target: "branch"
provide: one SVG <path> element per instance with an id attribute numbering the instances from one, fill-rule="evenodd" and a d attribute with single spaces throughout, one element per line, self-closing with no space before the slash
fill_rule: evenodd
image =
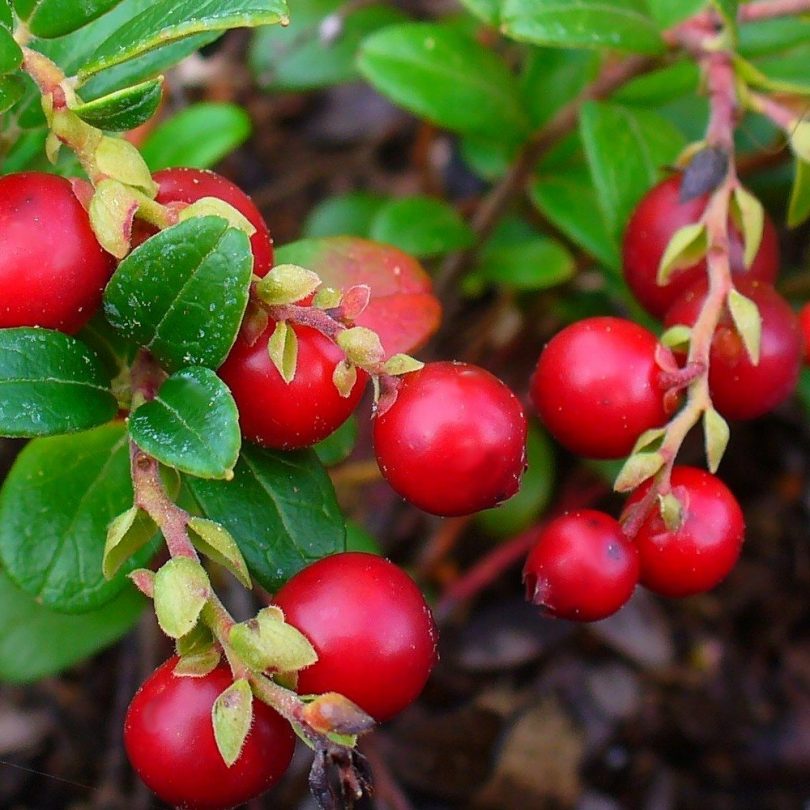
<path id="1" fill-rule="evenodd" d="M 752 2 L 741 5 L 738 14 L 738 22 L 746 23 L 775 18 L 810 13 L 810 0 L 757 0 L 756 2 Z"/>

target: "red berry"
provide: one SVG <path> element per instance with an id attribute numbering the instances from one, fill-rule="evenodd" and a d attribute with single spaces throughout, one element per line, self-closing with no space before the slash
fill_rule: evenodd
<path id="1" fill-rule="evenodd" d="M 558 441 L 573 452 L 592 458 L 617 458 L 628 455 L 641 432 L 665 424 L 667 418 L 663 392 L 658 383 L 659 370 L 655 358 L 657 340 L 653 334 L 633 322 L 613 317 L 593 317 L 572 324 L 553 337 L 542 352 L 530 384 L 531 398 L 543 422 Z"/>
<path id="2" fill-rule="evenodd" d="M 468 514 L 497 505 L 517 492 L 525 463 L 527 426 L 522 406 L 508 387 L 492 374 L 476 366 L 454 362 L 436 362 L 403 376 L 395 400 L 389 409 L 374 419 L 373 438 L 376 457 L 383 475 L 397 493 L 424 511 L 445 516 Z"/>
<path id="3" fill-rule="evenodd" d="M 797 382 L 803 348 L 802 336 L 798 320 L 789 305 L 770 285 L 750 280 L 739 280 L 736 285 L 739 291 L 758 305 L 762 321 L 760 356 L 757 366 L 752 363 L 727 311 L 722 316 L 713 338 L 710 355 L 709 386 L 713 404 L 720 413 L 731 419 L 749 419 L 758 417 L 772 410 L 790 396 Z M 706 295 L 707 284 L 704 280 L 686 292 L 667 313 L 665 322 L 668 327 L 677 324 L 692 326 L 696 321 Z"/>
<path id="4" fill-rule="evenodd" d="M 634 590 L 639 578 L 638 554 L 634 545 L 624 534 L 618 521 L 603 512 L 585 509 L 560 516 L 538 531 L 535 545 L 524 564 L 523 577 L 527 600 L 543 607 L 554 617 L 579 621 L 596 621 L 613 614 L 627 602 Z"/>
<path id="5" fill-rule="evenodd" d="M 297 690 L 302 694 L 333 691 L 343 694 L 379 722 L 390 719 L 414 701 L 421 691 L 436 660 L 437 631 L 430 611 L 419 589 L 406 573 L 383 557 L 363 552 L 345 552 L 326 557 L 306 567 L 290 579 L 275 596 L 273 602 L 284 611 L 286 620 L 301 631 L 312 643 L 318 655 L 318 661 L 299 672 Z"/>
<path id="6" fill-rule="evenodd" d="M 623 265 L 625 279 L 635 296 L 645 309 L 660 319 L 679 295 L 691 285 L 706 275 L 705 259 L 690 267 L 677 270 L 666 285 L 659 286 L 656 281 L 660 261 L 671 238 L 677 230 L 700 219 L 708 202 L 709 194 L 682 203 L 678 200 L 682 178 L 676 174 L 653 187 L 639 203 L 628 224 L 623 242 Z M 730 219 L 730 255 L 732 271 L 745 277 L 770 282 L 775 280 L 779 267 L 779 250 L 777 233 L 772 221 L 766 214 L 761 245 L 751 267 L 746 269 L 744 264 L 742 236 Z"/>
<path id="7" fill-rule="evenodd" d="M 312 445 L 327 437 L 346 420 L 358 405 L 368 378 L 365 372 L 358 370 L 358 378 L 348 397 L 342 397 L 332 379 L 334 367 L 346 357 L 335 343 L 313 328 L 296 324 L 292 326 L 298 339 L 298 355 L 294 379 L 289 384 L 284 381 L 268 355 L 268 342 L 276 324 L 271 321 L 265 330 L 251 346 L 242 333 L 218 373 L 231 390 L 237 405 L 243 437 L 266 447 L 288 450 Z"/>
<path id="8" fill-rule="evenodd" d="M 214 700 L 234 681 L 229 668 L 222 664 L 204 677 L 177 677 L 172 673 L 178 659 L 174 657 L 165 662 L 144 683 L 135 695 L 128 709 L 124 726 L 124 745 L 133 768 L 152 791 L 168 804 L 190 810 L 223 810 L 243 803 L 259 795 L 277 781 L 288 767 L 293 753 L 295 737 L 290 725 L 272 709 L 258 700 L 253 700 L 253 722 L 239 757 L 230 768 L 225 764 L 215 742 L 211 714 Z"/>
<path id="9" fill-rule="evenodd" d="M 803 306 L 799 312 L 799 320 L 804 346 L 804 361 L 806 365 L 810 363 L 810 302 Z"/>
<path id="10" fill-rule="evenodd" d="M 215 197 L 225 201 L 241 212 L 256 229 L 250 240 L 254 261 L 253 273 L 263 277 L 273 265 L 273 242 L 266 223 L 250 197 L 237 186 L 225 178 L 211 171 L 191 168 L 170 168 L 156 172 L 152 177 L 159 187 L 156 201 L 162 204 L 177 202 L 192 203 L 204 197 Z"/>
<path id="11" fill-rule="evenodd" d="M 90 226 L 88 215 L 75 195 L 68 180 L 54 175 L 32 172 L 0 176 L 0 327 L 41 326 L 75 334 L 99 308 L 103 290 L 112 272 L 114 259 L 100 247 Z"/>
<path id="12" fill-rule="evenodd" d="M 635 538 L 640 560 L 640 583 L 657 594 L 672 597 L 683 597 L 707 591 L 724 579 L 736 563 L 740 552 L 745 528 L 742 512 L 734 496 L 718 477 L 698 468 L 675 466 L 671 474 L 672 493 L 682 505 L 681 525 L 675 530 L 668 529 L 658 509 L 654 507 L 641 526 Z M 627 507 L 637 504 L 646 494 L 652 484 L 648 481 L 635 491 L 627 501 Z"/>

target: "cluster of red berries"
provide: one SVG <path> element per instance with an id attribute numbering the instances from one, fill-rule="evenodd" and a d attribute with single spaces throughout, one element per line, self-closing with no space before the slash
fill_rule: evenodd
<path id="1" fill-rule="evenodd" d="M 665 519 L 654 503 L 632 539 L 626 535 L 620 523 L 604 513 L 587 510 L 561 516 L 540 530 L 524 569 L 527 597 L 554 615 L 570 619 L 593 620 L 611 615 L 627 601 L 638 582 L 658 594 L 681 597 L 713 588 L 729 573 L 739 555 L 744 529 L 741 510 L 733 495 L 715 475 L 694 468 L 674 466 L 669 480 L 678 512 Z M 662 366 L 663 348 L 649 330 L 622 318 L 595 316 L 566 327 L 549 342 L 542 353 L 531 381 L 531 397 L 543 422 L 563 446 L 585 457 L 611 459 L 629 455 L 643 432 L 664 426 L 680 402 Z M 803 350 L 802 329 L 792 308 L 772 287 L 778 271 L 779 254 L 775 228 L 766 214 L 760 247 L 749 269 L 743 261 L 743 239 L 733 220 L 729 220 L 730 264 L 736 289 L 756 304 L 762 321 L 759 363 L 753 363 L 728 311 L 724 311 L 712 338 L 708 386 L 714 408 L 728 419 L 751 419 L 772 410 L 790 395 L 797 380 Z M 623 247 L 623 274 L 636 299 L 651 315 L 663 319 L 665 326 L 694 326 L 707 294 L 706 261 L 676 270 L 664 285 L 657 284 L 659 265 L 674 232 L 701 219 L 709 196 L 680 200 L 681 176 L 673 176 L 654 187 L 639 203 L 626 230 Z M 643 500 L 653 484 L 648 480 L 627 499 L 626 515 Z M 672 363 L 686 359 L 676 352 Z"/>
<path id="2" fill-rule="evenodd" d="M 348 552 L 321 559 L 299 572 L 278 591 L 272 602 L 285 613 L 285 619 L 309 639 L 318 655 L 318 661 L 299 672 L 297 690 L 301 695 L 340 692 L 377 721 L 384 721 L 399 713 L 419 695 L 436 660 L 437 632 L 429 609 L 415 583 L 399 567 L 373 554 Z M 254 700 L 252 726 L 237 760 L 228 768 L 218 750 L 212 724 L 213 701 L 234 681 L 229 667 L 223 663 L 202 677 L 175 676 L 176 657 L 159 666 L 135 694 L 125 718 L 124 741 L 131 764 L 146 784 L 168 804 L 194 810 L 219 810 L 246 802 L 264 792 L 284 774 L 291 760 L 295 738 L 290 724 L 266 704 Z"/>

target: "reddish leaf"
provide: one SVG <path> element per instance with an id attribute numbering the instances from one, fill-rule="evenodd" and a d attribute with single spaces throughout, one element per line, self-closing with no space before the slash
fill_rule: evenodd
<path id="1" fill-rule="evenodd" d="M 346 236 L 306 239 L 283 247 L 277 253 L 276 262 L 297 264 L 317 273 L 328 287 L 344 289 L 361 284 L 369 285 L 372 296 L 367 307 L 356 320 L 356 324 L 374 330 L 379 335 L 387 357 L 399 352 L 410 352 L 424 344 L 439 326 L 441 311 L 439 302 L 432 292 L 432 281 L 418 261 L 396 248 L 359 238 Z"/>

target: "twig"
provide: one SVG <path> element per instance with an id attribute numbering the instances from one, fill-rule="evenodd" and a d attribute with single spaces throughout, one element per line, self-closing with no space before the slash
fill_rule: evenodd
<path id="1" fill-rule="evenodd" d="M 738 22 L 746 23 L 775 18 L 810 13 L 810 0 L 758 0 L 741 5 L 738 12 Z"/>

